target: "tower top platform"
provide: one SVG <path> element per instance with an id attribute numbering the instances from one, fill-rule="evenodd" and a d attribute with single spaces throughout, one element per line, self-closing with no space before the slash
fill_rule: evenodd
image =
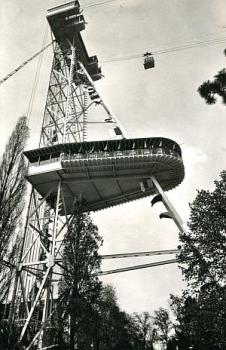
<path id="1" fill-rule="evenodd" d="M 85 29 L 85 21 L 84 17 L 81 13 L 79 1 L 71 1 L 71 2 L 52 8 L 47 11 L 47 19 L 54 35 L 56 41 L 60 48 L 63 53 L 69 52 L 72 44 L 76 49 L 77 58 L 81 61 L 93 80 L 97 80 L 102 77 L 100 68 L 98 65 L 98 61 L 97 56 L 89 56 L 88 54 L 80 32 Z"/>
<path id="2" fill-rule="evenodd" d="M 67 143 L 31 150 L 24 152 L 30 163 L 28 168 L 27 179 L 43 197 L 55 186 L 51 195 L 53 199 L 56 198 L 57 188 L 57 183 L 62 180 L 66 202 L 67 214 L 71 212 L 75 198 L 83 198 L 87 204 L 87 210 L 95 211 L 155 194 L 154 188 L 150 180 L 150 176 L 155 176 L 158 181 L 164 190 L 169 190 L 180 184 L 184 177 L 184 168 L 182 159 L 180 146 L 172 140 L 164 138 L 135 138 L 131 139 L 86 142 L 78 143 Z M 147 184 L 145 191 L 142 191 L 142 182 Z"/>

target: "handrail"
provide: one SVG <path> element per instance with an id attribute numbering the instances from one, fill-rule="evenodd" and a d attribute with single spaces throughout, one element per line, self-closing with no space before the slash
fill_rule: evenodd
<path id="1" fill-rule="evenodd" d="M 122 152 L 126 151 L 147 150 L 162 149 L 167 150 L 176 154 L 181 158 L 181 151 L 180 147 L 177 143 L 170 139 L 154 137 L 155 138 L 135 138 L 131 139 L 111 140 L 92 141 L 72 143 L 56 144 L 46 147 L 25 151 L 24 154 L 31 162 L 37 161 L 38 158 L 48 159 L 53 154 L 58 158 L 62 153 L 67 154 L 89 154 L 103 152 Z"/>
<path id="2" fill-rule="evenodd" d="M 168 155 L 173 156 L 179 159 L 181 159 L 180 155 L 176 152 L 172 150 L 168 150 L 163 148 L 155 148 L 151 149 L 141 149 L 133 150 L 117 151 L 111 152 L 107 151 L 99 152 L 93 152 L 89 154 L 79 153 L 80 154 L 62 153 L 61 152 L 60 159 L 62 161 L 84 160 L 88 160 L 104 158 L 122 158 L 134 156 L 147 156 L 160 154 L 163 155 Z"/>

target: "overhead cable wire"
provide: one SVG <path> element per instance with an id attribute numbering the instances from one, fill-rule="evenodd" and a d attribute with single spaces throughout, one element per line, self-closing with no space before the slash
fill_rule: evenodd
<path id="1" fill-rule="evenodd" d="M 165 50 L 159 50 L 153 53 L 156 55 L 159 55 L 165 53 L 171 52 L 184 50 L 201 46 L 206 46 L 208 45 L 221 43 L 226 42 L 226 35 L 225 37 L 221 37 L 204 41 L 196 42 L 189 44 L 187 44 L 183 46 L 179 46 L 174 48 L 170 48 Z"/>
<path id="2" fill-rule="evenodd" d="M 219 44 L 225 42 L 226 42 L 226 37 L 220 37 L 218 38 L 217 38 L 205 41 L 196 42 L 195 39 L 190 44 L 178 46 L 172 48 L 153 51 L 152 49 L 152 53 L 154 55 L 158 55 L 179 51 L 190 49 L 202 46 L 213 45 Z M 20 70 L 27 64 L 37 57 L 38 56 L 49 47 L 52 46 L 55 40 L 52 40 L 51 42 L 35 54 L 29 58 L 25 61 L 19 66 L 0 80 L 0 84 L 4 83 L 6 81 L 12 76 Z M 127 60 L 136 59 L 143 57 L 143 54 L 138 54 L 136 55 L 124 56 L 108 58 L 101 61 L 101 63 L 108 63 Z M 147 49 L 143 50 L 144 51 Z"/>
<path id="3" fill-rule="evenodd" d="M 177 46 L 171 48 L 165 49 L 156 50 L 156 51 L 151 50 L 152 54 L 156 56 L 157 55 L 191 49 L 202 46 L 213 45 L 214 45 L 226 42 L 226 37 L 217 37 L 219 38 L 215 38 L 198 42 L 197 39 L 193 39 L 185 42 L 187 44 L 183 45 Z M 0 84 L 4 83 L 6 81 L 12 76 L 20 70 L 27 64 L 41 54 L 49 47 L 53 44 L 55 40 L 52 37 L 52 41 L 35 54 L 29 58 L 25 61 L 19 66 L 0 80 Z M 143 57 L 143 54 L 136 54 L 138 55 L 133 55 L 123 56 L 108 58 L 102 60 L 101 63 L 108 63 L 127 60 L 136 59 Z M 204 36 L 208 36 L 214 34 L 225 32 L 225 30 L 223 31 L 214 32 L 203 35 Z M 103 2 L 97 4 L 109 3 L 107 2 L 118 1 L 116 0 L 110 0 Z M 141 51 L 146 51 L 147 49 L 143 50 Z M 94 6 L 94 4 L 91 5 Z"/>
<path id="4" fill-rule="evenodd" d="M 109 3 L 112 3 L 119 0 L 104 0 L 102 1 L 91 3 L 88 5 L 83 6 L 83 9 L 91 8 L 92 7 L 105 5 Z"/>
<path id="5" fill-rule="evenodd" d="M 175 40 L 162 43 L 160 47 L 161 49 L 161 46 L 167 46 L 177 44 L 178 46 L 178 43 L 185 44 L 194 44 L 202 40 L 208 40 L 215 39 L 210 37 L 222 34 L 226 34 L 226 30 L 225 29 L 223 30 L 217 31 L 205 33 L 200 35 L 200 34 L 194 37 L 179 37 Z M 216 38 L 221 38 L 220 36 Z M 146 50 L 141 50 L 144 51 Z"/>
<path id="6" fill-rule="evenodd" d="M 203 46 L 214 44 L 216 44 L 226 42 L 226 37 L 219 39 L 214 39 L 214 41 L 208 41 L 191 44 L 185 45 L 180 46 L 167 49 L 160 50 L 156 51 L 152 51 L 152 54 L 155 55 L 159 55 L 167 53 L 175 52 L 198 47 Z M 139 55 L 124 56 L 106 59 L 101 61 L 103 62 L 101 63 L 106 63 L 110 62 L 127 60 L 132 59 L 143 57 L 143 54 L 137 54 Z"/>
<path id="7" fill-rule="evenodd" d="M 0 84 L 4 83 L 7 80 L 16 73 L 20 70 L 27 64 L 37 57 L 38 56 L 49 47 L 52 45 L 52 42 L 51 42 L 47 45 L 41 50 L 36 53 L 25 61 L 19 66 L 0 80 Z"/>
<path id="8" fill-rule="evenodd" d="M 196 48 L 196 47 L 214 45 L 226 42 L 226 37 L 220 37 L 218 38 L 212 39 L 193 43 L 179 46 L 176 46 L 171 48 L 159 50 L 156 51 L 152 50 L 151 52 L 154 56 L 163 54 L 168 53 L 186 50 Z M 113 62 L 120 61 L 135 59 L 142 57 L 143 57 L 143 54 L 136 54 L 138 55 L 123 56 L 110 58 L 104 59 L 100 62 L 103 63 L 109 63 Z"/>
<path id="9" fill-rule="evenodd" d="M 32 89 L 31 94 L 29 101 L 27 112 L 27 116 L 28 120 L 28 122 L 32 113 L 33 106 L 36 93 L 37 86 L 42 63 L 43 60 L 44 50 L 46 43 L 48 35 L 48 27 L 46 27 L 46 28 L 43 39 L 42 46 L 39 57 L 38 61 L 35 75 Z"/>

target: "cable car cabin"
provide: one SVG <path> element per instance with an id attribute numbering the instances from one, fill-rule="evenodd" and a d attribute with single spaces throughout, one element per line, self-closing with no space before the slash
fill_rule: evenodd
<path id="1" fill-rule="evenodd" d="M 114 129 L 114 131 L 117 136 L 121 136 L 122 135 L 122 131 L 121 130 L 117 125 Z"/>
<path id="2" fill-rule="evenodd" d="M 144 68 L 147 69 L 154 68 L 155 66 L 154 59 L 152 55 L 152 54 L 147 52 L 147 53 L 144 54 Z"/>

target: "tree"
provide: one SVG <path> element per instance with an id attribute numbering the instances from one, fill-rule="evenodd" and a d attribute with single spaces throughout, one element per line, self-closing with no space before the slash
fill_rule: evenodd
<path id="1" fill-rule="evenodd" d="M 96 328 L 96 335 L 93 342 L 94 350 L 153 350 L 151 335 L 152 335 L 152 330 L 151 326 L 152 322 L 150 322 L 151 318 L 148 313 L 137 314 L 130 315 L 120 309 L 114 288 L 110 285 L 105 285 L 102 289 L 97 304 L 97 310 L 95 322 Z"/>
<path id="2" fill-rule="evenodd" d="M 188 224 L 189 232 L 180 234 L 180 239 L 182 243 L 182 248 L 179 257 L 183 274 L 190 286 L 197 289 L 204 285 L 209 283 L 213 285 L 219 283 L 222 285 L 226 285 L 226 267 L 225 263 L 226 245 L 226 171 L 223 171 L 220 175 L 220 180 L 214 182 L 215 184 L 215 188 L 212 192 L 204 190 L 199 191 L 194 201 L 190 206 L 191 210 L 190 219 Z"/>
<path id="3" fill-rule="evenodd" d="M 21 223 L 24 206 L 24 197 L 26 189 L 26 182 L 25 178 L 26 170 L 26 162 L 22 154 L 28 138 L 28 134 L 27 117 L 20 117 L 8 141 L 0 161 L 0 275 L 1 273 L 0 285 L 1 291 L 0 302 L 4 301 L 9 290 L 13 272 L 12 267 L 16 259 L 19 247 L 18 235 L 20 234 Z"/>
<path id="4" fill-rule="evenodd" d="M 163 349 L 165 349 L 170 338 L 171 334 L 170 334 L 172 330 L 173 326 L 169 316 L 169 312 L 165 309 L 160 307 L 157 311 L 154 312 L 154 314 L 153 321 L 154 319 L 153 325 L 155 326 L 156 332 L 156 340 L 160 342 L 162 345 Z"/>
<path id="5" fill-rule="evenodd" d="M 204 82 L 199 86 L 198 91 L 201 97 L 204 98 L 207 104 L 215 104 L 217 100 L 217 95 L 221 98 L 224 105 L 226 105 L 226 69 L 222 69 L 214 76 L 214 80 L 213 81 L 209 81 L 209 80 Z M 224 50 L 224 53 L 226 57 L 226 50 Z"/>
<path id="6" fill-rule="evenodd" d="M 96 329 L 95 334 L 94 341 L 93 345 L 95 350 L 118 350 L 122 349 L 127 350 L 132 350 L 129 340 L 129 320 L 127 315 L 125 312 L 121 311 L 118 305 L 115 290 L 111 285 L 106 285 L 102 287 L 99 297 L 97 301 L 96 312 L 96 317 L 95 321 Z"/>
<path id="7" fill-rule="evenodd" d="M 191 348 L 197 350 L 222 350 L 226 348 L 226 284 L 226 269 L 225 264 L 226 242 L 226 170 L 220 174 L 220 179 L 214 182 L 216 187 L 211 191 L 203 190 L 199 191 L 194 201 L 190 206 L 191 210 L 190 218 L 188 224 L 189 232 L 185 233 L 180 233 L 180 239 L 182 243 L 182 247 L 179 257 L 182 272 L 188 284 L 188 289 L 184 291 L 181 298 L 176 297 L 172 297 L 172 305 L 177 321 L 175 327 L 176 339 L 178 343 L 178 348 L 185 350 Z"/>
<path id="8" fill-rule="evenodd" d="M 213 288 L 209 285 L 202 289 L 197 295 L 191 296 L 188 292 L 184 292 L 181 298 L 177 297 L 171 296 L 172 308 L 176 317 L 175 331 L 178 348 L 180 350 L 188 350 L 191 348 L 195 350 L 222 350 L 226 348 L 226 331 L 225 327 L 226 313 L 226 288 L 218 286 Z"/>
<path id="9" fill-rule="evenodd" d="M 65 338 L 69 337 L 69 349 L 74 349 L 76 345 L 78 349 L 86 349 L 90 347 L 92 342 L 92 337 L 93 319 L 95 312 L 94 307 L 101 290 L 101 283 L 96 275 L 100 268 L 101 259 L 98 253 L 98 249 L 102 243 L 102 238 L 99 236 L 97 227 L 93 224 L 89 214 L 84 212 L 83 203 L 77 202 L 75 206 L 73 218 L 65 238 L 65 242 L 63 256 L 63 277 L 60 286 L 61 293 L 66 293 L 68 299 L 62 305 L 60 309 L 61 319 L 61 330 L 66 333 Z"/>
<path id="10" fill-rule="evenodd" d="M 144 313 L 134 313 L 132 317 L 131 318 L 131 328 L 132 332 L 131 333 L 135 349 L 149 350 L 153 350 L 154 336 L 153 322 L 152 319 L 151 315 L 147 312 L 142 312 Z"/>

